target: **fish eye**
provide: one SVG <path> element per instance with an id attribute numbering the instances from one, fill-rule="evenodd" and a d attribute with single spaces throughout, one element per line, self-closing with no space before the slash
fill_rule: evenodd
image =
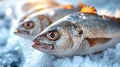
<path id="1" fill-rule="evenodd" d="M 24 23 L 23 22 L 22 26 L 27 29 L 32 29 L 35 25 L 36 24 L 32 21 L 29 21 Z"/>
<path id="2" fill-rule="evenodd" d="M 58 39 L 59 36 L 57 31 L 52 31 L 47 33 L 47 38 L 54 41 Z"/>

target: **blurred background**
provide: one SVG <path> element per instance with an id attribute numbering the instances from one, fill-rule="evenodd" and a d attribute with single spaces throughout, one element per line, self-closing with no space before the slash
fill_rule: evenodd
<path id="1" fill-rule="evenodd" d="M 29 2 L 34 2 L 41 1 L 43 0 L 0 0 L 0 67 L 120 67 L 120 44 L 115 44 L 116 46 L 116 48 L 109 48 L 105 51 L 99 54 L 95 55 L 89 55 L 84 57 L 80 56 L 76 56 L 64 58 L 55 58 L 54 56 L 50 56 L 33 49 L 31 46 L 32 44 L 31 42 L 23 38 L 21 38 L 13 34 L 13 32 L 17 26 L 20 19 L 21 18 L 28 12 L 28 10 L 32 9 L 33 6 L 35 6 L 35 4 L 29 5 L 31 4 L 25 5 L 25 4 Z M 57 2 L 61 4 L 71 4 L 76 5 L 80 2 L 82 2 L 86 4 L 94 6 L 97 10 L 99 15 L 106 15 L 113 16 L 119 18 L 120 18 L 120 0 L 83 0 L 54 0 Z"/>

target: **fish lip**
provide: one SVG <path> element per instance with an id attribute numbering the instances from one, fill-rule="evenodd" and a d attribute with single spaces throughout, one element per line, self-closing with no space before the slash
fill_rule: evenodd
<path id="1" fill-rule="evenodd" d="M 35 45 L 40 45 L 40 42 L 36 41 L 33 41 Z"/>
<path id="2" fill-rule="evenodd" d="M 43 43 L 36 41 L 32 41 L 35 43 L 31 46 L 34 48 L 38 48 L 37 47 L 45 49 L 53 50 L 54 49 L 54 45 L 53 44 L 49 44 Z"/>
<path id="3" fill-rule="evenodd" d="M 27 31 L 17 29 L 18 31 L 19 32 L 14 32 L 14 34 L 24 34 L 29 35 L 29 32 Z"/>

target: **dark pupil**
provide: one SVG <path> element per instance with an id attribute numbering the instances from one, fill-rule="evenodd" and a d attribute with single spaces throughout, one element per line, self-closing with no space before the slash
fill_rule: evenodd
<path id="1" fill-rule="evenodd" d="M 27 23 L 27 26 L 30 26 L 30 23 Z"/>
<path id="2" fill-rule="evenodd" d="M 56 34 L 52 33 L 50 35 L 53 39 L 55 35 Z"/>

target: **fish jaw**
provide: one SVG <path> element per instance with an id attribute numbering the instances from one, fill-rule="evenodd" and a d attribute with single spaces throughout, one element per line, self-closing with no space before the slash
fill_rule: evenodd
<path id="1" fill-rule="evenodd" d="M 54 44 L 52 44 L 42 43 L 36 40 L 33 40 L 34 45 L 33 43 L 32 47 L 36 49 L 38 48 L 41 49 L 54 50 Z"/>
<path id="2" fill-rule="evenodd" d="M 18 36 L 26 39 L 31 40 L 35 37 L 35 35 L 31 35 L 30 31 L 29 30 L 25 30 L 20 28 L 17 28 L 14 32 L 14 34 Z"/>
<path id="3" fill-rule="evenodd" d="M 22 30 L 16 29 L 16 32 L 15 30 L 14 34 L 25 38 L 29 38 L 29 33 L 30 35 L 29 31 Z M 31 40 L 31 37 L 30 38 Z"/>
<path id="4" fill-rule="evenodd" d="M 15 30 L 14 34 L 18 34 L 19 35 L 20 34 L 29 35 L 29 31 L 27 31 L 16 29 L 16 32 Z"/>

